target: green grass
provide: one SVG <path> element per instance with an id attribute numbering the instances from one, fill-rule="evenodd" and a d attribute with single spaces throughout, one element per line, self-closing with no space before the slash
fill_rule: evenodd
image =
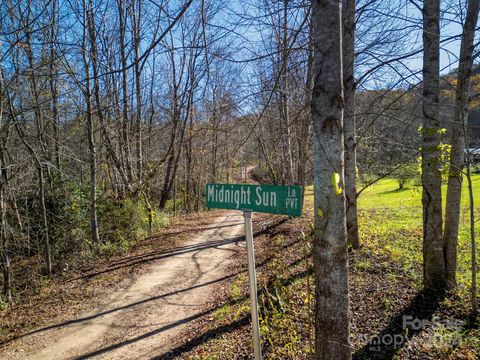
<path id="1" fill-rule="evenodd" d="M 415 285 L 420 286 L 421 280 L 422 249 L 422 187 L 408 183 L 403 190 L 398 190 L 398 181 L 386 178 L 379 181 L 364 190 L 358 198 L 358 208 L 360 239 L 362 247 L 376 253 L 386 253 L 401 266 L 410 273 L 415 281 Z M 458 263 L 457 278 L 460 292 L 467 291 L 471 283 L 471 254 L 467 183 L 466 178 L 463 183 L 458 250 Z M 472 180 L 474 193 L 475 217 L 480 217 L 480 175 L 473 175 Z M 310 186 L 306 191 L 305 205 L 312 207 L 313 202 L 313 192 Z M 445 204 L 447 186 L 443 184 L 442 189 L 443 203 Z M 476 234 L 480 234 L 480 222 L 475 226 Z M 362 183 L 357 188 L 362 189 Z"/>
<path id="2" fill-rule="evenodd" d="M 358 198 L 358 205 L 359 209 L 386 208 L 420 207 L 421 203 L 422 191 L 421 186 L 417 186 L 409 184 L 402 190 L 398 190 L 398 182 L 394 179 L 383 179 L 364 190 Z M 473 175 L 472 180 L 474 191 L 474 203 L 480 206 L 480 175 Z M 468 205 L 468 190 L 466 181 L 464 179 L 462 193 L 462 205 L 465 209 Z M 442 189 L 443 200 L 445 201 L 447 186 L 443 184 Z M 363 187 L 361 183 L 358 187 L 360 189 Z"/>
<path id="3" fill-rule="evenodd" d="M 421 277 L 420 269 L 422 262 L 422 224 L 421 187 L 411 185 L 402 190 L 398 190 L 397 181 L 390 179 L 384 179 L 366 189 L 358 199 L 360 235 L 365 246 L 381 251 L 386 251 L 406 269 L 410 271 L 413 278 L 417 280 L 415 285 L 420 285 Z M 458 250 L 458 267 L 457 276 L 460 292 L 466 291 L 471 285 L 471 250 L 469 232 L 468 190 L 466 179 L 463 183 Z M 474 188 L 474 202 L 477 216 L 480 210 L 480 175 L 474 175 L 472 181 Z M 446 184 L 442 188 L 443 201 L 445 204 Z M 480 223 L 476 227 L 476 233 L 480 233 Z"/>
<path id="4" fill-rule="evenodd" d="M 413 207 L 421 205 L 421 188 L 413 185 L 407 185 L 403 190 L 398 190 L 398 184 L 396 180 L 392 179 L 384 179 L 370 186 L 363 191 L 358 199 L 358 207 L 362 209 L 393 208 Z M 359 190 L 363 187 L 360 183 Z"/>

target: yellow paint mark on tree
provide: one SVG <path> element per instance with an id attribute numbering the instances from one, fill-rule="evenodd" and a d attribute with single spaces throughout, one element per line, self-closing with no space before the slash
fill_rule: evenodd
<path id="1" fill-rule="evenodd" d="M 340 185 L 340 176 L 338 173 L 334 172 L 331 177 L 331 182 L 332 186 L 335 190 L 336 195 L 337 195 L 341 194 L 343 190 Z"/>

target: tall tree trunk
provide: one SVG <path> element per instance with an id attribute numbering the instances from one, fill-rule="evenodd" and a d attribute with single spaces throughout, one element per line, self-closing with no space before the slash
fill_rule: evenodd
<path id="1" fill-rule="evenodd" d="M 423 67 L 423 92 L 422 163 L 422 179 L 423 191 L 422 195 L 423 215 L 423 256 L 424 288 L 428 290 L 442 290 L 445 286 L 445 261 L 443 253 L 442 236 L 442 209 L 441 186 L 442 181 L 440 167 L 440 147 L 441 141 L 439 111 L 439 28 L 440 5 L 439 0 L 425 0 L 423 11 L 423 42 L 424 46 Z"/>
<path id="2" fill-rule="evenodd" d="M 445 217 L 445 226 L 444 230 L 443 241 L 446 270 L 446 277 L 447 287 L 452 288 L 456 286 L 457 252 L 458 235 L 460 216 L 461 197 L 465 146 L 465 135 L 463 128 L 467 121 L 470 80 L 473 60 L 472 55 L 474 47 L 473 43 L 475 31 L 475 27 L 477 22 L 480 2 L 477 0 L 469 0 L 468 3 L 467 15 L 463 30 L 460 53 L 455 102 L 455 111 L 454 120 L 452 126 L 452 133 L 449 174 L 446 200 Z"/>
<path id="3" fill-rule="evenodd" d="M 125 39 L 125 17 L 123 0 L 117 0 L 119 19 L 119 28 L 122 74 L 123 115 L 122 132 L 122 146 L 125 158 L 128 179 L 131 186 L 133 175 L 131 163 L 130 140 L 129 132 L 130 130 L 128 115 L 128 98 L 127 75 L 127 65 Z"/>
<path id="4" fill-rule="evenodd" d="M 8 180 L 6 173 L 6 167 L 4 162 L 3 149 L 3 142 L 0 146 L 0 221 L 0 264 L 2 268 L 3 286 L 2 293 L 4 298 L 9 302 L 12 300 L 11 288 L 11 277 L 9 253 L 7 244 L 6 213 L 5 186 Z M 3 109 L 1 109 L 2 104 L 0 104 L 0 130 L 2 127 L 2 117 Z M 2 80 L 0 77 L 0 91 L 2 91 Z"/>
<path id="5" fill-rule="evenodd" d="M 217 180 L 217 171 L 218 161 L 217 157 L 218 149 L 218 141 L 219 119 L 220 115 L 217 115 L 217 108 L 216 89 L 214 89 L 212 97 L 213 109 L 211 118 L 212 128 L 212 138 L 211 151 L 212 155 L 211 160 L 211 180 L 214 184 Z"/>
<path id="6" fill-rule="evenodd" d="M 49 67 L 50 77 L 49 81 L 52 100 L 52 125 L 53 129 L 54 151 L 54 157 L 57 170 L 61 175 L 60 166 L 60 148 L 59 125 L 58 99 L 57 78 L 57 55 L 55 49 L 57 26 L 56 20 L 57 14 L 57 0 L 52 0 L 52 10 L 50 30 L 50 63 Z"/>
<path id="7" fill-rule="evenodd" d="M 345 106 L 344 129 L 345 155 L 345 188 L 346 206 L 347 238 L 348 244 L 355 249 L 360 248 L 359 240 L 357 214 L 356 166 L 356 132 L 355 109 L 355 83 L 354 72 L 355 42 L 355 14 L 356 0 L 343 0 L 343 72 L 344 90 Z"/>
<path id="8" fill-rule="evenodd" d="M 45 119 L 43 110 L 41 104 L 40 93 L 37 78 L 36 69 L 36 65 L 34 61 L 34 57 L 31 45 L 31 33 L 26 27 L 25 32 L 25 51 L 28 61 L 28 78 L 30 82 L 31 89 L 33 97 L 33 101 L 35 125 L 37 130 L 37 135 L 39 142 L 39 146 L 43 154 L 39 154 L 40 158 L 49 159 L 50 161 L 50 147 L 45 137 Z"/>
<path id="9" fill-rule="evenodd" d="M 173 121 L 170 137 L 170 143 L 167 152 L 167 167 L 160 198 L 159 207 L 162 211 L 165 207 L 170 194 L 170 180 L 172 177 L 172 173 L 174 164 L 176 148 L 177 130 L 179 126 L 180 120 L 179 88 L 179 83 L 177 83 L 177 73 L 175 57 L 171 53 L 172 73 L 172 123 Z"/>
<path id="10" fill-rule="evenodd" d="M 36 166 L 39 195 L 42 224 L 42 238 L 44 247 L 47 270 L 48 275 L 51 276 L 52 272 L 51 247 L 50 248 L 49 228 L 45 197 L 45 184 L 44 171 L 42 162 L 41 153 L 48 155 L 47 143 L 44 137 L 44 118 L 40 103 L 40 97 L 37 85 L 34 60 L 31 45 L 31 35 L 27 26 L 25 29 L 25 50 L 28 60 L 30 79 L 33 97 L 35 106 L 34 115 L 38 138 L 42 152 L 35 150 L 26 137 L 17 120 L 12 98 L 8 95 L 6 96 L 10 111 L 16 131 L 32 158 Z"/>
<path id="11" fill-rule="evenodd" d="M 154 52 L 152 56 L 152 68 L 151 72 L 152 72 L 150 87 L 149 96 L 150 103 L 149 108 L 150 106 L 149 113 L 148 125 L 147 129 L 148 133 L 147 137 L 148 141 L 148 148 L 147 155 L 151 150 L 152 149 L 151 144 L 152 136 L 153 124 L 155 116 L 154 94 L 155 74 L 156 57 Z M 147 159 L 146 158 L 147 162 L 149 161 L 148 157 Z"/>
<path id="12" fill-rule="evenodd" d="M 11 300 L 11 291 L 10 262 L 8 256 L 6 224 L 7 226 L 6 217 L 6 204 L 5 193 L 7 182 L 8 182 L 7 169 L 4 152 L 5 152 L 5 147 L 8 137 L 8 131 L 2 131 L 7 128 L 9 124 L 4 124 L 3 120 L 4 108 L 4 102 L 0 100 L 0 132 L 2 135 L 0 138 L 0 265 L 2 268 L 3 286 L 2 293 L 5 299 L 10 302 Z M 3 70 L 0 66 L 0 93 L 4 93 L 5 90 L 3 84 Z M 0 46 L 0 57 L 2 53 L 2 49 Z"/>
<path id="13" fill-rule="evenodd" d="M 143 162 L 142 139 L 142 107 L 141 84 L 141 73 L 139 57 L 140 38 L 141 14 L 142 9 L 141 4 L 141 0 L 138 0 L 138 8 L 135 7 L 135 0 L 132 3 L 133 42 L 134 46 L 135 68 L 135 80 L 136 102 L 136 122 L 135 124 L 136 130 L 135 134 L 136 146 L 137 174 L 138 181 L 141 183 L 143 178 Z"/>
<path id="14" fill-rule="evenodd" d="M 297 179 L 300 186 L 305 186 L 306 181 L 308 153 L 311 142 L 312 116 L 311 112 L 306 112 L 308 113 L 301 117 L 300 132 L 297 143 L 299 155 Z M 313 27 L 311 18 L 311 14 L 310 16 L 308 49 L 308 53 L 305 88 L 305 105 L 307 109 L 311 103 L 312 99 L 313 75 L 313 66 L 314 60 L 313 55 L 313 42 L 312 38 Z"/>
<path id="15" fill-rule="evenodd" d="M 281 111 L 284 122 L 285 130 L 285 147 L 286 153 L 284 158 L 286 170 L 286 179 L 288 184 L 293 185 L 295 180 L 294 173 L 294 169 L 292 145 L 292 140 L 290 118 L 290 112 L 288 98 L 289 91 L 288 86 L 288 64 L 289 60 L 288 27 L 288 12 L 289 0 L 284 0 L 283 17 L 282 61 L 281 71 L 282 73 L 282 88 L 281 99 L 282 107 Z"/>
<path id="16" fill-rule="evenodd" d="M 469 202 L 470 233 L 471 249 L 471 305 L 472 307 L 471 316 L 474 324 L 475 323 L 478 315 L 477 298 L 477 273 L 476 250 L 477 250 L 475 236 L 475 217 L 474 198 L 472 181 L 470 169 L 471 169 L 470 154 L 467 154 L 466 171 L 466 176 L 468 184 Z M 464 126 L 464 130 L 466 133 L 466 126 Z"/>
<path id="17" fill-rule="evenodd" d="M 89 35 L 93 40 L 91 51 L 92 55 L 91 58 L 94 83 L 94 91 L 96 110 L 98 117 L 103 142 L 105 147 L 107 160 L 110 159 L 116 171 L 114 171 L 114 179 L 117 179 L 117 174 L 120 178 L 121 182 L 115 181 L 116 192 L 123 198 L 125 195 L 126 190 L 130 188 L 130 183 L 127 176 L 124 164 L 121 160 L 121 155 L 118 156 L 111 137 L 108 131 L 108 124 L 105 118 L 104 111 L 101 105 L 99 80 L 98 61 L 97 56 L 96 33 L 95 26 L 93 26 L 92 31 L 89 30 Z M 118 109 L 118 102 L 115 103 L 118 99 L 116 92 L 116 85 L 113 85 L 113 93 L 115 108 Z M 109 84 L 110 82 L 109 77 L 106 75 L 106 85 L 107 89 L 110 88 Z"/>
<path id="18" fill-rule="evenodd" d="M 188 80 L 189 87 L 186 88 L 181 96 L 179 96 L 179 88 L 185 67 L 185 60 L 181 60 L 181 70 L 178 76 L 178 84 L 175 66 L 175 60 L 172 55 L 172 66 L 173 71 L 172 75 L 173 89 L 173 109 L 174 127 L 171 134 L 171 140 L 170 144 L 171 156 L 168 160 L 167 171 L 164 182 L 159 205 L 160 209 L 164 209 L 173 187 L 184 143 L 185 134 L 188 122 L 190 118 L 193 104 L 196 79 L 194 73 L 188 75 Z M 186 104 L 183 119 L 182 117 L 182 107 Z M 189 71 L 194 72 L 194 67 L 189 66 Z M 179 131 L 179 137 L 176 136 L 177 128 Z"/>
<path id="19" fill-rule="evenodd" d="M 87 57 L 87 49 L 86 45 L 87 41 L 87 29 L 84 27 L 83 34 L 82 55 L 85 69 L 86 81 L 85 97 L 87 109 L 87 132 L 89 148 L 90 180 L 90 219 L 91 239 L 94 244 L 99 243 L 100 239 L 99 238 L 97 212 L 96 181 L 96 148 L 94 134 L 94 127 L 91 100 L 92 95 L 91 90 L 90 66 Z M 93 20 L 93 14 L 92 5 L 90 0 L 87 7 L 86 0 L 84 0 L 84 18 L 89 29 L 91 45 L 90 46 L 90 55 L 92 58 L 92 47 L 96 37 L 92 35 Z"/>
<path id="20" fill-rule="evenodd" d="M 186 129 L 189 117 L 191 113 L 191 108 L 193 105 L 193 87 L 190 90 L 184 117 L 183 122 L 180 123 L 180 135 L 178 140 L 179 144 L 178 147 L 178 151 L 174 152 L 174 160 L 170 180 L 166 189 L 165 190 L 165 198 L 168 199 L 172 190 L 177 175 L 178 165 L 179 165 L 183 147 Z M 165 203 L 162 205 L 165 206 Z M 162 209 L 165 207 L 161 207 Z"/>
<path id="21" fill-rule="evenodd" d="M 131 187 L 131 182 L 127 174 L 123 165 L 118 157 L 113 145 L 111 138 L 108 132 L 100 96 L 100 91 L 98 63 L 97 36 L 94 16 L 92 12 L 88 21 L 88 35 L 90 42 L 90 53 L 91 65 L 93 73 L 93 93 L 95 100 L 95 113 L 97 114 L 105 145 L 106 150 L 121 178 L 123 183 L 123 188 L 120 190 L 123 198 L 125 191 Z M 93 111 L 93 107 L 90 99 L 90 105 Z M 88 77 L 89 84 L 91 84 L 91 79 Z"/>
<path id="22" fill-rule="evenodd" d="M 313 0 L 314 82 L 312 104 L 312 113 L 314 125 L 314 205 L 315 221 L 314 244 L 315 298 L 316 302 L 315 313 L 315 358 L 321 360 L 341 359 L 351 359 L 351 351 L 349 335 L 348 268 L 346 221 L 345 215 L 344 172 L 343 116 L 344 110 L 342 65 L 342 45 L 341 0 Z"/>
<path id="23" fill-rule="evenodd" d="M 193 207 L 193 195 L 194 189 L 193 189 L 195 178 L 194 180 L 193 165 L 193 129 L 194 131 L 193 122 L 193 117 L 191 116 L 189 120 L 188 132 L 188 136 L 187 140 L 185 144 L 185 188 L 184 193 L 185 199 L 184 204 L 186 212 L 190 212 Z"/>

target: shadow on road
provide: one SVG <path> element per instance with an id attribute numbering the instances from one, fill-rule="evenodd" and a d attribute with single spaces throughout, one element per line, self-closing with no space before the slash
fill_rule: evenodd
<path id="1" fill-rule="evenodd" d="M 219 304 L 207 310 L 193 315 L 151 331 L 124 341 L 84 354 L 75 358 L 75 360 L 80 360 L 89 359 L 137 342 L 173 328 L 190 322 L 212 313 L 222 306 L 223 304 Z M 155 357 L 152 359 L 172 359 L 181 354 L 190 351 L 195 347 L 211 339 L 245 325 L 251 320 L 249 315 L 231 323 L 211 330 L 170 351 L 166 354 Z M 282 285 L 287 286 L 297 280 L 304 277 L 311 272 L 303 271 L 282 281 Z M 224 304 L 233 305 L 238 304 L 248 299 L 244 297 L 234 301 L 230 301 Z M 258 291 L 260 297 L 264 293 L 264 289 Z"/>
<path id="2" fill-rule="evenodd" d="M 111 272 L 124 267 L 130 267 L 177 255 L 205 249 L 207 249 L 232 243 L 244 241 L 244 235 L 229 239 L 216 240 L 193 245 L 189 246 L 179 247 L 169 250 L 154 251 L 149 253 L 131 257 L 116 263 L 112 266 L 104 270 L 95 272 L 88 273 L 67 281 L 68 282 L 92 278 L 99 275 Z M 274 228 L 282 224 L 288 220 L 288 218 L 284 218 L 272 224 L 271 224 L 263 229 L 254 233 L 254 236 L 260 236 L 270 231 Z M 232 226 L 234 225 L 228 225 L 224 226 L 220 225 L 208 229 L 217 229 L 219 230 L 224 227 Z M 210 236 L 212 237 L 217 235 L 218 231 Z"/>
<path id="3" fill-rule="evenodd" d="M 185 318 L 133 338 L 87 353 L 75 358 L 77 360 L 87 359 L 107 353 L 142 340 L 178 326 L 188 323 L 210 314 L 224 305 L 235 305 L 245 301 L 247 297 L 229 301 L 223 304 L 219 304 L 207 310 Z M 250 322 L 250 315 L 242 317 L 238 320 L 226 325 L 210 330 L 183 344 L 165 354 L 153 358 L 155 359 L 172 359 L 181 354 L 189 351 L 195 347 L 211 339 L 245 325 Z M 282 286 L 287 286 L 311 273 L 312 272 L 304 270 L 281 281 Z M 243 270 L 236 273 L 211 282 L 212 283 L 221 281 L 233 277 L 247 270 Z M 273 255 L 256 265 L 260 268 L 273 259 Z M 283 246 L 283 250 L 298 243 L 300 239 Z M 258 292 L 259 299 L 265 292 L 265 288 L 261 288 Z M 272 290 L 273 283 L 267 285 L 268 292 Z M 288 265 L 293 266 L 297 264 L 298 260 Z"/>
<path id="4" fill-rule="evenodd" d="M 185 324 L 189 322 L 211 313 L 216 310 L 220 306 L 216 306 L 206 311 L 190 316 L 178 321 L 164 326 L 154 330 L 138 336 L 132 338 L 125 341 L 114 344 L 82 355 L 73 359 L 77 360 L 88 359 L 96 356 L 101 355 L 114 350 L 131 344 L 173 328 L 180 325 Z"/>
<path id="5" fill-rule="evenodd" d="M 244 241 L 245 237 L 242 235 L 226 239 L 214 240 L 198 244 L 178 247 L 171 250 L 154 252 L 140 257 L 135 257 L 133 261 L 127 264 L 118 265 L 99 272 L 84 275 L 80 278 L 89 278 L 113 271 L 123 267 L 130 267 L 174 256 L 216 248 L 230 244 L 235 243 L 237 244 Z M 10 339 L 4 342 L 0 345 L 6 344 L 22 338 L 50 330 L 84 322 L 117 312 L 128 309 L 150 302 L 165 298 L 172 295 L 181 293 L 198 288 L 211 285 L 233 277 L 244 271 L 236 273 L 232 274 L 210 281 L 179 290 L 163 294 L 145 299 L 125 305 L 106 310 L 92 315 L 70 320 L 40 328 Z M 289 218 L 284 218 L 254 233 L 256 237 L 267 233 L 276 227 L 286 222 Z M 170 329 L 174 325 L 167 325 L 169 327 L 161 331 Z M 216 232 L 209 237 L 218 235 Z M 190 321 L 196 318 L 194 314 L 193 319 L 187 320 Z M 213 228 L 221 228 L 222 226 Z"/>

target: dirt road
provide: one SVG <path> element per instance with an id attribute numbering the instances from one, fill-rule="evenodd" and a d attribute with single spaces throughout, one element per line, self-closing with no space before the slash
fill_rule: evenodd
<path id="1" fill-rule="evenodd" d="M 128 287 L 117 292 L 95 311 L 76 319 L 35 331 L 19 340 L 12 346 L 0 353 L 0 358 L 13 359 L 142 359 L 158 357 L 179 345 L 177 337 L 181 331 L 188 327 L 189 322 L 205 315 L 205 309 L 216 282 L 220 281 L 226 277 L 225 268 L 244 244 L 243 239 L 243 218 L 241 212 L 230 212 L 217 218 L 208 229 L 190 239 L 181 246 L 166 253 L 164 257 L 149 266 L 148 271 L 139 277 Z"/>

